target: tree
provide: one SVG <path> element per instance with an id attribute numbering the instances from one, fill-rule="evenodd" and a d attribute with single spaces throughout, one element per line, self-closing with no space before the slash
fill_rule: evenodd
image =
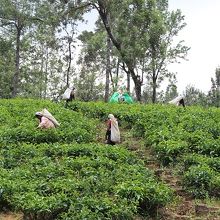
<path id="1" fill-rule="evenodd" d="M 152 13 L 152 18 L 151 25 L 149 31 L 149 37 L 150 35 L 149 44 L 149 48 L 146 54 L 146 61 L 147 63 L 146 68 L 147 74 L 147 78 L 152 84 L 152 103 L 156 102 L 156 91 L 162 81 L 166 78 L 173 77 L 174 74 L 169 72 L 166 66 L 171 63 L 176 62 L 180 59 L 185 59 L 189 48 L 183 45 L 183 40 L 174 45 L 173 41 L 175 36 L 177 36 L 179 32 L 185 27 L 184 18 L 182 15 L 180 10 L 169 12 L 168 9 L 168 4 L 163 3 L 166 1 L 159 1 L 157 6 Z M 158 15 L 162 13 L 162 17 Z"/>
<path id="2" fill-rule="evenodd" d="M 128 83 L 128 89 L 130 86 L 130 75 L 134 82 L 137 99 L 139 102 L 141 99 L 141 90 L 144 73 L 147 69 L 148 75 L 151 70 L 153 77 L 153 101 L 155 101 L 156 93 L 156 84 L 159 80 L 159 73 L 161 73 L 161 80 L 166 74 L 165 68 L 167 63 L 166 59 L 170 61 L 178 57 L 183 57 L 183 54 L 189 49 L 179 44 L 176 46 L 176 50 L 170 48 L 172 37 L 177 35 L 178 31 L 182 29 L 185 25 L 177 23 L 183 20 L 183 18 L 178 11 L 177 13 L 171 13 L 171 16 L 167 11 L 168 5 L 168 1 L 157 0 L 147 0 L 143 1 L 129 0 L 124 1 L 108 0 L 92 0 L 88 1 L 74 1 L 69 8 L 69 11 L 74 11 L 78 9 L 95 8 L 98 12 L 108 35 L 118 52 L 119 57 L 125 65 L 123 65 L 123 69 L 127 73 Z M 145 63 L 149 55 L 152 57 L 147 63 L 151 66 L 146 69 Z"/>
<path id="3" fill-rule="evenodd" d="M 213 106 L 220 107 L 220 67 L 219 67 L 217 68 L 216 69 L 215 74 L 215 78 L 211 78 L 212 85 L 211 89 L 208 94 L 209 102 L 209 104 Z"/>
<path id="4" fill-rule="evenodd" d="M 74 52 L 76 42 L 77 44 L 76 38 L 77 28 L 77 24 L 76 19 L 81 20 L 81 16 L 76 15 L 76 17 L 70 18 L 67 15 L 63 16 L 61 14 L 61 20 L 60 24 L 57 29 L 58 35 L 62 36 L 58 39 L 61 41 L 62 41 L 61 48 L 63 59 L 63 60 L 66 64 L 67 68 L 64 72 L 64 80 L 66 85 L 65 86 L 66 88 L 70 87 L 71 82 L 73 79 L 73 77 L 75 70 L 73 66 L 73 61 L 76 60 L 74 56 L 75 56 Z"/>
<path id="5" fill-rule="evenodd" d="M 191 85 L 188 85 L 183 93 L 184 93 L 184 96 L 185 104 L 190 106 L 192 105 L 196 105 L 207 106 L 207 98 L 205 94 L 203 92 Z"/>
<path id="6" fill-rule="evenodd" d="M 96 1 L 78 1 L 73 3 L 69 8 L 69 12 L 75 11 L 77 9 L 81 9 L 86 7 L 95 8 L 98 12 L 103 23 L 107 33 L 112 43 L 118 51 L 118 53 L 122 61 L 125 63 L 124 68 L 125 72 L 130 76 L 130 74 L 134 82 L 137 99 L 140 100 L 141 96 L 141 89 L 142 79 L 135 71 L 137 58 L 142 56 L 143 52 L 146 48 L 143 43 L 140 47 L 140 42 L 135 41 L 138 37 L 141 42 L 146 42 L 147 33 L 147 29 L 149 25 L 148 19 L 150 15 L 145 11 L 149 11 L 153 6 L 150 1 L 148 5 L 144 0 L 143 2 L 131 1 L 123 1 L 119 2 L 115 0 L 111 1 L 98 0 Z M 111 13 L 111 16 L 108 14 Z"/>
<path id="7" fill-rule="evenodd" d="M 111 68 L 110 57 L 111 59 L 111 41 L 109 37 L 110 36 L 107 36 L 106 47 L 106 72 L 105 76 L 106 74 L 105 87 L 105 97 L 104 99 L 106 103 L 109 99 L 109 91 L 110 87 L 109 86 L 110 82 Z"/>
<path id="8" fill-rule="evenodd" d="M 4 0 L 0 1 L 0 27 L 2 28 L 2 32 L 5 34 L 10 36 L 11 32 L 15 38 L 15 68 L 14 73 L 12 78 L 11 89 L 11 94 L 13 98 L 17 95 L 19 87 L 20 69 L 21 46 L 22 42 L 22 38 L 27 30 L 31 25 L 32 24 L 38 20 L 39 19 L 35 17 L 35 13 L 34 9 L 36 8 L 37 1 L 21 0 Z"/>
<path id="9" fill-rule="evenodd" d="M 176 83 L 177 83 L 175 75 L 174 77 L 169 79 L 169 83 L 166 89 L 165 94 L 164 100 L 166 103 L 170 101 L 176 97 L 178 96 L 177 87 Z"/>
<path id="10" fill-rule="evenodd" d="M 10 96 L 10 90 L 11 80 L 14 70 L 14 63 L 13 44 L 11 39 L 4 39 L 0 37 L 0 98 L 9 98 Z"/>
<path id="11" fill-rule="evenodd" d="M 147 42 L 146 40 L 148 36 L 147 31 L 149 24 L 148 13 L 145 11 L 150 11 L 153 6 L 149 4 L 148 6 L 144 1 L 140 2 L 134 1 L 122 1 L 119 3 L 115 1 L 97 1 L 97 4 L 95 4 L 95 8 L 97 9 L 102 20 L 106 30 L 113 44 L 117 49 L 122 60 L 125 64 L 123 67 L 128 76 L 128 83 L 131 75 L 134 82 L 136 95 L 138 101 L 142 100 L 141 99 L 141 89 L 143 78 L 134 70 L 138 65 L 138 58 L 142 57 L 144 51 L 146 50 L 147 44 L 142 44 L 142 42 Z M 114 17 L 114 21 L 109 22 L 108 16 L 109 10 L 113 15 L 110 17 Z"/>
<path id="12" fill-rule="evenodd" d="M 76 93 L 77 98 L 84 101 L 88 101 L 103 100 L 103 96 L 104 84 L 97 80 L 98 76 L 97 77 L 97 72 L 88 72 L 90 71 L 86 68 L 82 67 L 78 77 L 74 80 L 74 83 L 76 87 L 77 95 Z"/>
<path id="13" fill-rule="evenodd" d="M 72 61 L 72 55 L 73 57 L 72 51 L 72 47 L 75 47 L 73 46 L 74 40 L 73 41 L 74 29 L 74 23 L 70 23 L 71 28 L 72 30 L 70 34 L 68 31 L 68 27 L 69 26 L 65 25 L 66 28 L 64 29 L 67 35 L 63 37 L 63 41 L 64 39 L 67 43 L 68 47 L 67 51 L 68 55 L 65 58 L 65 59 L 67 63 L 68 67 L 66 71 L 66 87 L 69 88 L 70 84 L 70 76 L 72 75 L 71 72 L 72 65 L 71 67 Z"/>
<path id="14" fill-rule="evenodd" d="M 51 91 L 55 89 L 57 92 L 63 83 L 64 85 L 63 76 L 63 67 L 65 62 L 61 60 L 60 54 L 61 54 L 60 48 L 59 41 L 56 36 L 56 29 L 53 25 L 42 22 L 37 26 L 28 31 L 25 36 L 27 44 L 22 44 L 23 48 L 22 53 L 22 61 L 20 69 L 20 90 L 19 95 L 27 97 L 31 97 L 46 98 L 50 97 Z M 58 77 L 59 75 L 59 80 L 54 80 Z M 55 85 L 55 81 L 57 84 Z"/>
<path id="15" fill-rule="evenodd" d="M 84 31 L 78 38 L 82 43 L 81 57 L 78 64 L 86 65 L 88 71 L 95 71 L 99 72 L 99 79 L 105 80 L 105 93 L 104 98 L 106 102 L 108 101 L 110 92 L 118 90 L 118 83 L 121 76 L 122 65 L 117 57 L 117 53 L 114 47 L 112 47 L 112 43 L 109 37 L 106 33 L 99 18 L 96 23 L 96 29 L 92 32 Z"/>

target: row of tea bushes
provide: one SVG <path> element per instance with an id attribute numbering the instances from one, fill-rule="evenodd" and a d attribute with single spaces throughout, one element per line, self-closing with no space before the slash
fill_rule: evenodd
<path id="1" fill-rule="evenodd" d="M 95 143 L 96 129 L 98 121 L 85 116 L 81 113 L 72 111 L 65 109 L 59 104 L 52 103 L 45 100 L 26 100 L 17 99 L 13 100 L 0 100 L 0 118 L 1 122 L 0 127 L 0 207 L 8 207 L 12 210 L 19 211 L 24 213 L 24 219 L 34 220 L 71 219 L 133 219 L 138 212 L 154 212 L 157 208 L 166 204 L 172 200 L 172 193 L 169 188 L 155 180 L 153 175 L 135 155 L 125 149 L 118 147 L 111 147 Z M 37 129 L 38 122 L 34 115 L 36 111 L 39 111 L 44 108 L 47 108 L 61 124 L 59 128 L 46 130 Z"/>
<path id="2" fill-rule="evenodd" d="M 191 166 L 188 171 L 185 172 L 183 178 L 184 187 L 194 196 L 197 198 L 208 198 L 209 196 L 220 197 L 220 174 L 205 164 L 203 165 L 204 164 L 196 166 Z"/>
<path id="3" fill-rule="evenodd" d="M 164 185 L 157 182 L 150 171 L 145 168 L 143 162 L 132 153 L 123 148 L 117 147 L 112 148 L 101 145 L 94 144 L 68 144 L 64 145 L 56 143 L 57 144 L 24 144 L 14 145 L 1 148 L 0 187 L 0 204 L 6 204 L 16 210 L 22 211 L 27 219 L 48 219 L 119 219 L 132 219 L 138 211 L 152 211 L 157 208 L 168 203 L 172 198 L 172 193 L 170 189 Z"/>
<path id="4" fill-rule="evenodd" d="M 94 102 L 82 102 L 76 101 L 69 104 L 69 108 L 73 110 L 74 111 L 80 112 L 84 115 L 90 118 L 95 118 L 103 121 L 107 120 L 108 114 L 112 113 L 117 119 L 125 125 L 131 127 L 134 123 L 134 122 L 140 118 L 141 112 L 143 110 L 143 105 L 137 104 L 133 105 L 125 104 L 121 103 L 121 104 L 112 103 Z"/>
<path id="5" fill-rule="evenodd" d="M 187 154 L 182 157 L 180 163 L 183 170 L 183 178 L 184 186 L 196 197 L 206 197 L 210 195 L 220 197 L 220 161 L 219 157 L 212 157 L 193 153 L 195 154 Z"/>
<path id="6" fill-rule="evenodd" d="M 88 116 L 98 118 L 102 120 L 107 118 L 109 113 L 113 113 L 118 118 L 120 122 L 129 124 L 135 136 L 145 137 L 146 145 L 155 146 L 160 143 L 161 147 L 158 149 L 164 149 L 164 152 L 170 146 L 172 146 L 173 151 L 178 141 L 181 143 L 176 147 L 188 151 L 208 155 L 214 157 L 219 157 L 220 155 L 220 110 L 216 108 L 212 108 L 206 109 L 198 107 L 192 107 L 184 108 L 168 105 L 141 105 L 137 104 L 133 105 L 121 104 L 112 104 L 89 102 L 91 103 L 77 102 L 73 102 L 70 107 L 71 109 L 79 111 Z M 183 150 L 179 150 L 180 155 Z M 164 162 L 169 164 L 169 160 Z M 173 152 L 169 148 L 168 151 Z M 173 153 L 169 156 L 173 157 Z M 178 152 L 175 156 L 179 156 Z"/>
<path id="7" fill-rule="evenodd" d="M 195 154 L 207 156 L 212 161 L 220 160 L 220 110 L 216 108 L 187 107 L 185 108 L 168 105 L 147 105 L 133 104 L 135 105 L 119 104 L 89 103 L 73 102 L 71 108 L 81 112 L 92 117 L 99 118 L 102 120 L 110 113 L 114 114 L 120 121 L 129 126 L 135 136 L 143 137 L 147 147 L 152 147 L 154 150 L 157 157 L 163 165 L 176 164 L 178 160 L 181 161 L 182 155 L 189 154 Z M 210 165 L 207 169 L 209 174 L 207 180 L 209 184 L 196 184 L 197 179 L 196 178 L 198 173 L 204 173 L 205 168 L 201 166 L 192 166 L 191 171 L 189 173 L 190 167 L 186 174 L 183 173 L 184 179 L 184 183 L 195 196 L 202 197 L 206 194 L 220 197 L 216 190 L 220 189 L 219 178 L 220 172 L 212 167 Z M 203 191 L 201 194 L 192 191 L 195 189 Z M 213 178 L 209 178 L 211 174 Z M 190 184 L 185 184 L 186 181 Z"/>
<path id="8" fill-rule="evenodd" d="M 89 120 L 85 118 L 82 114 L 70 111 L 66 109 L 61 106 L 46 100 L 32 100 L 26 99 L 24 100 L 20 99 L 8 100 L 0 100 L 0 143 L 16 143 L 21 142 L 36 143 L 40 143 L 44 142 L 48 143 L 61 142 L 65 143 L 78 142 L 78 143 L 85 142 L 83 143 L 89 142 L 95 140 L 96 134 L 96 127 L 97 123 L 93 120 Z M 46 107 L 58 121 L 60 125 L 58 128 L 45 130 L 37 129 L 38 124 L 38 120 L 35 116 L 35 112 L 43 110 L 42 109 Z"/>

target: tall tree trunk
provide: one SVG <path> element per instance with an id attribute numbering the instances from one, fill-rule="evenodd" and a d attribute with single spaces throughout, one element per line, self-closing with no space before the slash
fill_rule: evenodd
<path id="1" fill-rule="evenodd" d="M 20 38 L 21 36 L 21 32 L 22 28 L 20 27 L 19 26 L 19 21 L 17 27 L 16 25 L 17 30 L 16 43 L 15 62 L 15 71 L 12 81 L 12 97 L 18 96 L 17 95 L 18 91 L 18 85 L 20 73 L 20 46 L 21 42 Z"/>
<path id="2" fill-rule="evenodd" d="M 127 73 L 127 77 L 130 76 L 131 76 L 134 82 L 135 89 L 135 93 L 136 95 L 137 101 L 141 102 L 141 94 L 142 96 L 141 92 L 142 94 L 141 90 L 142 86 L 143 78 L 140 78 L 140 76 L 135 74 L 134 69 L 130 63 L 127 64 L 124 62 L 128 67 L 128 69 L 125 68 L 125 65 L 123 65 L 123 68 L 126 73 Z M 130 87 L 130 83 L 129 81 L 129 85 Z M 127 88 L 129 88 L 128 86 Z"/>
<path id="3" fill-rule="evenodd" d="M 152 102 L 155 103 L 156 101 L 156 86 L 157 88 L 156 82 L 156 78 L 154 72 L 153 75 L 153 89 L 152 98 Z"/>
<path id="4" fill-rule="evenodd" d="M 139 76 L 135 74 L 134 68 L 130 61 L 127 59 L 126 58 L 124 53 L 121 47 L 122 44 L 116 39 L 112 32 L 107 14 L 107 12 L 101 0 L 98 0 L 99 7 L 96 7 L 97 11 L 98 10 L 100 17 L 101 18 L 107 33 L 111 40 L 111 41 L 116 48 L 120 54 L 128 69 L 128 71 L 134 82 L 136 95 L 137 101 L 141 101 L 141 92 L 142 82 Z"/>
<path id="5" fill-rule="evenodd" d="M 46 49 L 46 54 L 45 69 L 45 83 L 44 98 L 48 97 L 47 96 L 47 90 L 48 76 L 47 78 L 48 72 L 48 61 L 49 57 L 48 46 Z"/>
<path id="6" fill-rule="evenodd" d="M 115 82 L 114 82 L 111 70 L 110 72 L 111 84 L 112 84 L 113 92 L 116 92 L 118 87 L 118 83 L 119 71 L 120 60 L 118 59 L 116 67 Z"/>
<path id="7" fill-rule="evenodd" d="M 107 36 L 107 44 L 106 59 L 106 76 L 105 91 L 105 102 L 108 102 L 109 96 L 109 92 L 110 78 L 111 68 L 110 64 L 111 48 L 111 40 L 109 36 Z"/>
<path id="8" fill-rule="evenodd" d="M 217 100 L 217 105 L 215 106 L 220 107 L 220 69 L 217 69 L 216 72 L 216 78 L 217 92 L 217 96 L 216 94 Z"/>
<path id="9" fill-rule="evenodd" d="M 70 71 L 72 58 L 72 54 L 71 47 L 72 39 L 69 39 L 68 42 L 68 49 L 69 55 L 68 62 L 68 66 L 66 80 L 66 87 L 69 88 L 70 75 Z"/>
<path id="10" fill-rule="evenodd" d="M 43 98 L 43 88 L 44 90 L 43 85 L 43 80 L 44 76 L 43 78 L 44 64 L 44 55 L 43 57 L 44 53 L 44 46 L 42 43 L 42 47 L 41 52 L 42 50 L 41 59 L 41 65 L 40 69 L 41 75 L 40 80 L 41 78 L 40 87 L 40 98 Z"/>
<path id="11" fill-rule="evenodd" d="M 134 77 L 134 74 L 133 77 L 132 76 L 134 83 L 135 87 L 135 91 L 136 97 L 138 102 L 141 102 L 141 93 L 142 83 L 139 76 Z"/>
<path id="12" fill-rule="evenodd" d="M 126 88 L 128 93 L 130 94 L 130 72 L 127 72 L 127 88 Z"/>
<path id="13" fill-rule="evenodd" d="M 152 93 L 153 91 L 152 98 L 152 103 L 155 103 L 156 101 L 156 93 L 157 81 L 158 75 L 156 69 L 156 60 L 155 62 L 156 58 L 156 52 L 153 46 L 152 49 L 152 67 L 153 65 L 152 74 L 153 89 Z"/>
<path id="14" fill-rule="evenodd" d="M 118 87 L 119 75 L 119 73 L 120 61 L 119 57 L 118 59 L 116 69 L 116 81 L 114 89 L 114 91 L 115 93 Z"/>

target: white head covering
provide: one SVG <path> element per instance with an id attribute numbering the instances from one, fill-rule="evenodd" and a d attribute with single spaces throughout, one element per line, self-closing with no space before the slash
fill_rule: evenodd
<path id="1" fill-rule="evenodd" d="M 109 114 L 108 117 L 110 119 L 115 119 L 115 118 L 113 114 Z"/>
<path id="2" fill-rule="evenodd" d="M 38 116 L 43 116 L 41 112 L 36 112 L 35 115 Z"/>
<path id="3" fill-rule="evenodd" d="M 40 112 L 36 112 L 35 115 L 43 116 L 47 118 L 51 121 L 52 121 L 55 126 L 59 126 L 60 125 L 57 120 L 53 117 L 51 113 L 45 108 L 46 109 L 44 109 Z"/>

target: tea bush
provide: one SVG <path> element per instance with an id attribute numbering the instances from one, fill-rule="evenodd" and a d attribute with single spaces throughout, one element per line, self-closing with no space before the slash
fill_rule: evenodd
<path id="1" fill-rule="evenodd" d="M 152 147 L 156 155 L 163 165 L 168 165 L 171 163 L 175 163 L 184 161 L 183 155 L 187 153 L 194 155 L 196 154 L 209 159 L 200 163 L 194 161 L 190 166 L 189 162 L 186 172 L 188 172 L 185 178 L 188 178 L 190 183 L 189 188 L 195 183 L 194 179 L 201 173 L 193 166 L 196 164 L 208 167 L 207 175 L 216 172 L 217 177 L 219 174 L 218 162 L 220 155 L 220 109 L 216 108 L 186 107 L 185 108 L 168 105 L 146 105 L 132 104 L 134 105 L 119 104 L 87 103 L 75 102 L 77 103 L 73 103 L 73 109 L 88 115 L 92 112 L 91 117 L 97 112 L 98 113 L 94 116 L 103 120 L 110 112 L 118 118 L 126 125 L 131 128 L 133 135 L 144 138 L 146 147 Z M 219 179 L 211 178 L 212 174 L 208 179 L 204 188 L 203 180 L 198 177 L 201 181 L 201 185 L 195 184 L 198 191 L 203 191 L 202 195 L 206 194 L 210 195 L 219 196 L 218 190 L 213 190 L 213 194 L 208 186 L 214 184 L 216 189 L 219 189 Z M 195 196 L 201 196 L 196 191 Z M 192 165 L 191 173 L 189 171 Z"/>
<path id="2" fill-rule="evenodd" d="M 183 179 L 184 185 L 187 189 L 189 191 L 197 198 L 204 198 L 209 196 L 210 195 L 219 196 L 219 192 L 220 188 L 219 181 L 220 174 L 214 171 L 209 167 L 205 165 L 199 165 L 197 166 L 191 166 L 188 171 L 184 174 L 184 178 Z"/>
<path id="3" fill-rule="evenodd" d="M 61 106 L 46 100 L 31 100 L 27 99 L 25 100 L 15 99 L 13 100 L 0 100 L 0 117 L 1 121 L 0 128 L 0 143 L 17 143 L 21 142 L 36 143 L 40 143 L 44 142 L 49 143 L 59 142 L 70 143 L 73 141 L 79 142 L 89 142 L 94 140 L 96 135 L 96 123 L 92 120 L 87 119 L 79 113 L 69 111 Z M 37 129 L 38 123 L 38 119 L 35 118 L 35 112 L 43 110 L 43 108 L 47 108 L 54 116 L 60 124 L 60 128 L 44 130 L 42 129 Z"/>
<path id="4" fill-rule="evenodd" d="M 95 143 L 95 139 L 97 131 L 98 121 L 90 117 L 105 119 L 108 113 L 108 109 L 104 106 L 100 110 L 94 105 L 93 113 L 87 109 L 83 111 L 89 118 L 83 116 L 82 112 L 75 112 L 63 108 L 61 104 L 57 104 L 44 100 L 26 100 L 17 99 L 13 100 L 0 100 L 0 118 L 1 122 L 0 127 L 0 207 L 8 206 L 13 210 L 24 212 L 24 219 L 34 220 L 71 219 L 133 219 L 138 212 L 151 212 L 172 200 L 172 191 L 166 186 L 156 181 L 152 173 L 145 168 L 143 161 L 139 160 L 134 154 L 120 147 L 109 147 Z M 36 111 L 39 111 L 44 108 L 47 108 L 61 124 L 59 128 L 45 130 L 37 129 L 38 122 L 34 115 Z M 124 109 L 124 115 L 117 115 L 122 119 L 124 116 L 128 122 L 138 116 L 131 113 L 128 118 L 126 115 L 127 109 Z"/>
<path id="5" fill-rule="evenodd" d="M 90 144 L 77 144 L 61 145 L 57 144 L 52 144 L 28 145 L 12 146 L 3 150 L 1 155 L 4 159 L 3 167 L 1 167 L 0 180 L 1 201 L 7 202 L 9 206 L 24 213 L 26 218 L 31 219 L 82 219 L 80 218 L 97 219 L 132 219 L 135 214 L 139 210 L 150 211 L 171 201 L 172 193 L 170 189 L 164 185 L 156 182 L 151 172 L 144 167 L 143 161 L 139 160 L 134 154 L 120 147 L 109 148 L 104 145 Z M 18 156 L 21 153 L 22 157 Z M 7 158 L 10 154 L 10 159 Z M 5 152 L 10 151 L 10 153 Z"/>
<path id="6" fill-rule="evenodd" d="M 188 148 L 187 148 L 188 146 L 186 142 L 184 141 L 166 140 L 168 141 L 162 141 L 157 145 L 155 145 L 154 149 L 155 149 L 157 157 L 162 163 L 164 165 L 166 165 L 172 162 L 176 162 L 177 157 L 181 156 L 184 152 L 187 152 Z"/>
<path id="7" fill-rule="evenodd" d="M 180 162 L 182 163 L 182 167 L 184 167 L 184 171 L 186 171 L 192 166 L 202 165 L 206 165 L 208 166 L 215 171 L 220 173 L 220 158 L 218 157 L 211 157 L 199 154 L 195 154 L 196 153 L 192 154 L 188 154 L 184 155 Z"/>

